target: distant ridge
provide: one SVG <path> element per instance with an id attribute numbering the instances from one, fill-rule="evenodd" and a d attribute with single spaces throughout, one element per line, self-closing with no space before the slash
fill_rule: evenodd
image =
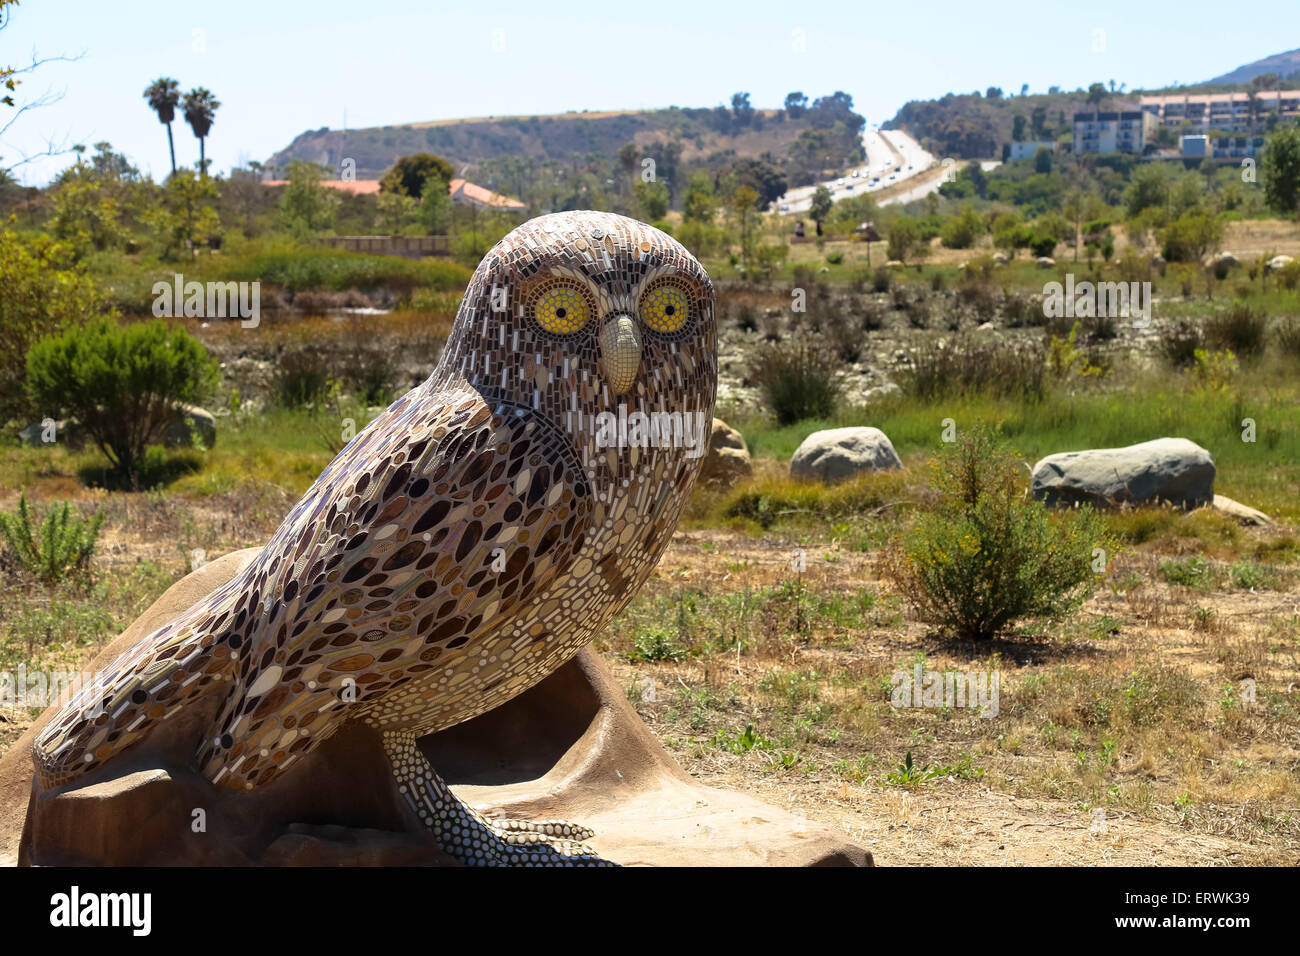
<path id="1" fill-rule="evenodd" d="M 1239 84 L 1248 83 L 1253 77 L 1266 73 L 1274 73 L 1284 79 L 1300 71 L 1300 49 L 1276 54 L 1239 67 L 1230 72 L 1206 81 L 1207 84 Z"/>

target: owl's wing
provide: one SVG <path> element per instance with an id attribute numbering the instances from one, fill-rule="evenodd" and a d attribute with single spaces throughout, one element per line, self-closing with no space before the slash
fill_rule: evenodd
<path id="1" fill-rule="evenodd" d="M 240 790 L 274 779 L 346 721 L 378 706 L 386 693 L 475 650 L 475 638 L 502 626 L 576 559 L 594 509 L 589 486 L 568 436 L 530 409 L 510 404 L 487 405 L 476 392 L 462 391 L 439 401 L 432 396 L 393 406 L 335 460 L 273 538 L 261 558 L 248 607 L 257 618 L 237 661 L 233 690 L 199 756 L 205 774 L 216 783 Z"/>

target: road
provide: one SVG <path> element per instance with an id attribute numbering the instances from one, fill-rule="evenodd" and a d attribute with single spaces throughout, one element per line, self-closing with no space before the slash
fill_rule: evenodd
<path id="1" fill-rule="evenodd" d="M 809 210 L 813 193 L 820 184 L 832 192 L 832 200 L 889 189 L 925 171 L 935 163 L 935 158 L 906 133 L 898 130 L 880 130 L 869 127 L 862 133 L 862 142 L 866 158 L 865 163 L 856 167 L 857 177 L 852 176 L 853 169 L 845 170 L 845 175 L 822 183 L 788 190 L 774 205 L 775 209 L 787 214 L 806 214 Z"/>

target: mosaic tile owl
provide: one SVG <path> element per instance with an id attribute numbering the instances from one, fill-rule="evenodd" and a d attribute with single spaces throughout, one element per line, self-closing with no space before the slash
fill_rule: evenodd
<path id="1" fill-rule="evenodd" d="M 469 284 L 441 359 L 430 377 L 375 419 L 329 464 L 246 571 L 129 650 L 46 726 L 34 746 L 38 784 L 60 788 L 102 767 L 184 706 L 213 694 L 223 703 L 195 758 L 203 774 L 219 787 L 250 790 L 277 778 L 347 721 L 363 721 L 380 730 L 411 810 L 443 840 L 473 830 L 455 852 L 468 862 L 539 862 L 589 859 L 579 826 L 521 823 L 503 828 L 459 806 L 412 745 L 416 738 L 470 719 L 525 691 L 570 659 L 625 606 L 659 561 L 697 476 L 710 431 L 716 387 L 716 333 L 712 284 L 696 259 L 667 234 L 621 215 L 587 211 L 541 216 L 513 230 L 485 256 Z"/>

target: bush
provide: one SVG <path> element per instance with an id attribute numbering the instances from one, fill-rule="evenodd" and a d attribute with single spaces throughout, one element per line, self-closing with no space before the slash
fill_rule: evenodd
<path id="1" fill-rule="evenodd" d="M 827 263 L 831 265 L 839 265 L 843 263 L 844 259 L 844 253 L 839 250 L 835 250 L 826 254 L 825 258 Z"/>
<path id="2" fill-rule="evenodd" d="M 1042 345 L 1026 346 L 992 342 L 976 346 L 960 341 L 942 347 L 936 342 L 925 343 L 910 353 L 899 384 L 908 395 L 921 399 L 929 399 L 980 393 L 1029 401 L 1041 399 L 1045 392 L 1044 381 L 1046 350 Z"/>
<path id="3" fill-rule="evenodd" d="M 871 281 L 873 291 L 877 293 L 884 293 L 889 291 L 893 277 L 889 269 L 886 266 L 876 267 L 872 274 Z"/>
<path id="4" fill-rule="evenodd" d="M 1213 317 L 1206 325 L 1206 334 L 1211 343 L 1243 355 L 1253 355 L 1262 351 L 1265 343 L 1268 322 L 1265 313 L 1242 301 L 1237 301 L 1224 313 Z"/>
<path id="5" fill-rule="evenodd" d="M 101 318 L 33 344 L 27 356 L 27 381 L 32 400 L 41 412 L 54 418 L 69 414 L 78 420 L 121 477 L 131 477 L 146 447 L 159 441 L 176 404 L 198 402 L 218 379 L 218 364 L 194 336 L 158 320 L 121 326 L 111 319 Z"/>
<path id="6" fill-rule="evenodd" d="M 286 348 L 278 357 L 275 379 L 275 388 L 278 401 L 286 407 L 298 407 L 318 401 L 328 392 L 331 382 L 331 368 L 324 349 L 317 345 L 306 344 L 299 346 Z"/>
<path id="7" fill-rule="evenodd" d="M 1163 329 L 1159 337 L 1158 351 L 1166 361 L 1176 368 L 1190 368 L 1195 362 L 1195 353 L 1204 348 L 1205 338 L 1200 328 L 1190 321 L 1182 320 Z"/>
<path id="8" fill-rule="evenodd" d="M 72 510 L 68 502 L 57 503 L 46 515 L 38 530 L 35 526 L 24 494 L 20 495 L 17 511 L 12 514 L 0 512 L 0 533 L 8 553 L 19 567 L 48 584 L 54 583 L 71 573 L 84 573 L 93 553 L 98 533 L 104 520 L 102 512 L 97 512 L 88 522 Z"/>
<path id="9" fill-rule="evenodd" d="M 750 375 L 762 392 L 779 425 L 789 425 L 805 419 L 830 417 L 835 410 L 840 395 L 840 385 L 832 369 L 832 363 L 818 350 L 803 344 L 795 345 L 770 345 L 761 351 Z"/>
<path id="10" fill-rule="evenodd" d="M 1275 337 L 1279 348 L 1285 356 L 1296 358 L 1300 358 L 1300 320 L 1290 318 L 1278 324 L 1275 330 Z"/>
<path id="11" fill-rule="evenodd" d="M 1092 592 L 1097 576 L 1092 567 L 1094 548 L 1110 546 L 1102 520 L 1086 507 L 1050 516 L 1044 504 L 1027 496 L 1025 469 L 1020 458 L 999 447 L 986 429 L 978 427 L 965 433 L 934 462 L 932 483 L 941 500 L 932 512 L 924 513 L 904 539 L 895 539 L 884 556 L 884 573 L 925 619 L 943 625 L 965 640 L 988 640 L 1023 618 L 1058 618 L 1078 608 Z"/>

